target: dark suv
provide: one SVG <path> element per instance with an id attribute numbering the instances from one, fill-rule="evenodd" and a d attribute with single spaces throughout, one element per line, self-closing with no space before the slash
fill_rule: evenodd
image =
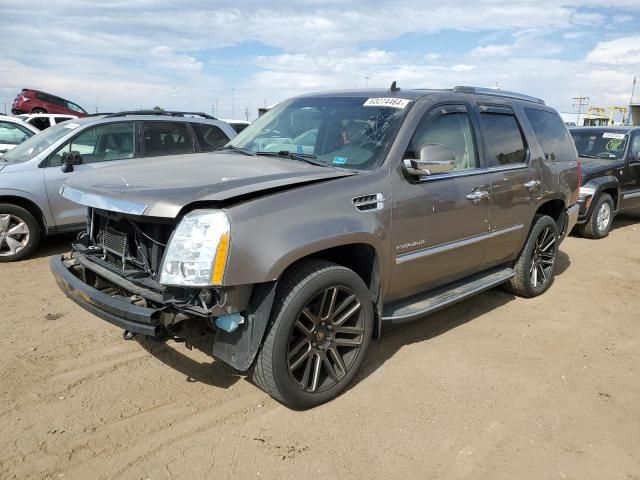
<path id="1" fill-rule="evenodd" d="M 587 127 L 571 128 L 570 131 L 582 162 L 582 182 L 579 199 L 580 211 L 578 222 L 578 228 L 581 234 L 587 238 L 598 239 L 607 236 L 612 226 L 614 216 L 618 211 L 640 208 L 640 127 Z"/>
<path id="2" fill-rule="evenodd" d="M 187 163 L 179 155 L 161 164 L 143 160 L 119 169 L 105 169 L 100 176 L 77 176 L 63 185 L 62 196 L 88 207 L 89 228 L 73 245 L 73 255 L 52 257 L 51 268 L 61 289 L 84 309 L 124 329 L 127 339 L 136 334 L 160 338 L 167 334 L 186 337 L 205 326 L 216 331 L 212 354 L 238 370 L 249 373 L 258 386 L 293 409 L 312 407 L 335 397 L 350 383 L 363 361 L 371 339 L 378 338 L 384 325 L 411 321 L 500 284 L 519 295 L 531 298 L 544 292 L 553 282 L 559 243 L 576 222 L 579 184 L 576 149 L 559 115 L 540 100 L 514 93 L 468 87 L 445 90 L 400 90 L 393 84 L 390 90 L 351 91 L 303 96 L 280 103 L 249 126 L 222 150 L 194 157 Z"/>
<path id="3" fill-rule="evenodd" d="M 15 115 L 33 113 L 43 113 L 66 114 L 82 117 L 89 115 L 82 107 L 72 102 L 48 93 L 31 89 L 23 89 L 16 97 L 13 103 L 11 111 Z"/>

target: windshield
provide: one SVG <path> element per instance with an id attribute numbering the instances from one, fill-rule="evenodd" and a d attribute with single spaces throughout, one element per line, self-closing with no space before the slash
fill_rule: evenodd
<path id="1" fill-rule="evenodd" d="M 616 160 L 622 159 L 628 139 L 628 135 L 619 131 L 595 130 L 572 130 L 571 133 L 579 155 L 586 157 Z"/>
<path id="2" fill-rule="evenodd" d="M 63 137 L 70 133 L 71 130 L 80 125 L 66 122 L 65 123 L 53 126 L 33 136 L 17 146 L 2 156 L 0 160 L 10 162 L 18 162 L 30 160 Z"/>
<path id="3" fill-rule="evenodd" d="M 286 156 L 296 159 L 303 157 L 312 158 L 317 162 L 338 167 L 363 170 L 372 169 L 380 163 L 397 132 L 408 109 L 409 100 L 394 98 L 343 97 L 305 97 L 291 100 L 278 105 L 251 124 L 228 144 L 254 154 L 272 154 Z"/>

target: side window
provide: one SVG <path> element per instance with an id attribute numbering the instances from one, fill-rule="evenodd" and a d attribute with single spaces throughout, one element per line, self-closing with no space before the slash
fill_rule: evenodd
<path id="1" fill-rule="evenodd" d="M 194 152 L 194 141 L 185 123 L 177 122 L 144 122 L 144 134 L 145 156 L 156 156 L 177 154 Z"/>
<path id="2" fill-rule="evenodd" d="M 65 106 L 63 102 L 63 106 L 67 108 L 76 112 L 82 113 L 84 112 L 83 109 L 74 103 L 72 102 L 65 102 L 66 104 Z"/>
<path id="3" fill-rule="evenodd" d="M 35 117 L 31 119 L 30 118 L 29 123 L 40 130 L 44 130 L 50 126 L 50 118 L 48 117 Z"/>
<path id="4" fill-rule="evenodd" d="M 418 158 L 421 148 L 429 144 L 440 144 L 455 153 L 455 171 L 479 168 L 474 142 L 471 123 L 467 113 L 459 112 L 441 114 L 435 118 L 431 115 L 422 120 L 411 141 L 408 154 Z"/>
<path id="5" fill-rule="evenodd" d="M 57 124 L 61 123 L 70 119 L 71 118 L 65 117 L 54 117 L 55 119 L 55 123 Z"/>
<path id="6" fill-rule="evenodd" d="M 192 126 L 195 131 L 197 137 L 202 151 L 212 151 L 225 145 L 229 140 L 226 134 L 217 126 L 204 124 L 192 123 Z"/>
<path id="7" fill-rule="evenodd" d="M 544 152 L 545 159 L 553 161 L 575 161 L 576 157 L 573 142 L 564 123 L 557 113 L 541 110 L 529 108 L 525 108 L 524 110 L 527 117 Z"/>
<path id="8" fill-rule="evenodd" d="M 0 144 L 15 145 L 19 144 L 33 135 L 34 133 L 18 125 L 8 122 L 0 122 Z"/>
<path id="9" fill-rule="evenodd" d="M 58 166 L 62 165 L 62 156 L 66 153 L 72 151 L 78 151 L 82 156 L 83 163 L 91 163 L 124 159 L 133 158 L 135 140 L 134 131 L 135 131 L 133 122 L 118 123 L 103 125 L 87 129 L 75 137 L 61 148 L 49 158 L 48 166 Z"/>
<path id="10" fill-rule="evenodd" d="M 639 161 L 640 161 L 640 133 L 636 133 L 634 136 L 631 147 L 631 156 L 632 160 Z"/>
<path id="11" fill-rule="evenodd" d="M 526 158 L 526 149 L 522 133 L 515 117 L 513 114 L 493 113 L 484 112 L 480 114 L 481 119 L 481 123 L 487 146 L 487 152 L 488 166 L 505 166 L 524 163 Z"/>

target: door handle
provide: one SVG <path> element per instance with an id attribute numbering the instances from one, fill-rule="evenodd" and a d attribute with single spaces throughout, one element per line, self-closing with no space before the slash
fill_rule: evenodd
<path id="1" fill-rule="evenodd" d="M 489 197 L 489 193 L 488 191 L 480 190 L 475 190 L 470 193 L 466 195 L 466 198 L 474 203 L 476 203 L 483 199 L 485 199 Z"/>
<path id="2" fill-rule="evenodd" d="M 534 180 L 532 179 L 524 184 L 525 187 L 531 191 L 532 191 L 538 188 L 541 184 L 542 183 L 538 180 Z"/>

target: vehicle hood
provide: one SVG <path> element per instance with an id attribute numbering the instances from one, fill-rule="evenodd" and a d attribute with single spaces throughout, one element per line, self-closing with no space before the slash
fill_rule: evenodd
<path id="1" fill-rule="evenodd" d="M 243 196 L 259 194 L 268 190 L 288 188 L 301 184 L 328 180 L 356 174 L 355 172 L 329 167 L 316 166 L 300 161 L 277 157 L 253 156 L 231 153 L 206 153 L 137 159 L 120 166 L 101 168 L 98 172 L 86 173 L 71 177 L 61 189 L 61 194 L 66 198 L 80 204 L 111 211 L 156 217 L 175 218 L 184 207 L 190 204 L 202 202 L 225 202 Z"/>

